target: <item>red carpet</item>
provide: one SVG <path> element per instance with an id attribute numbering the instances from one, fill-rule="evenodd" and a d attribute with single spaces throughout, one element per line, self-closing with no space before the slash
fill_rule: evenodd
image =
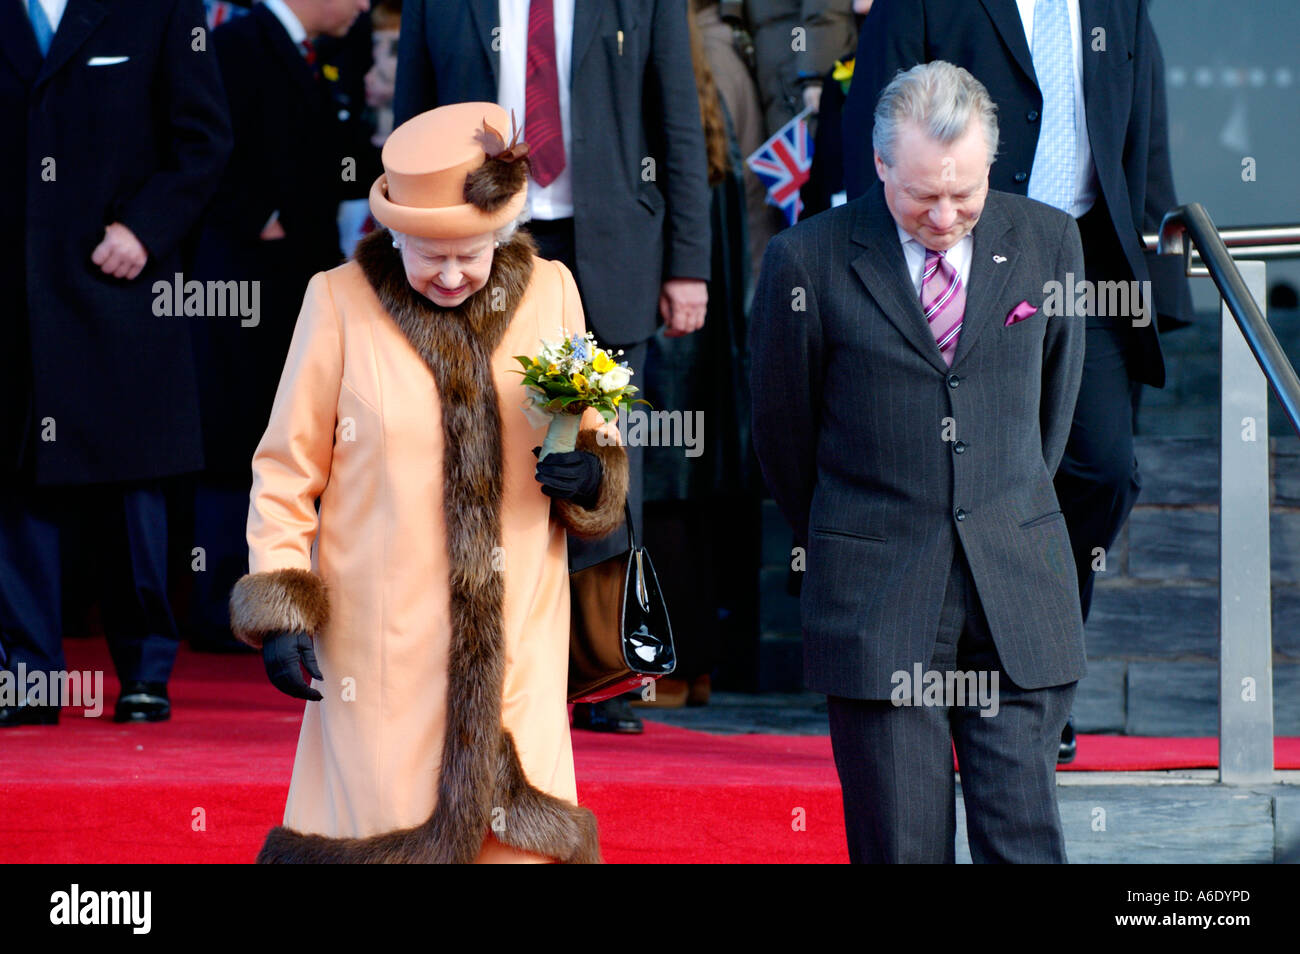
<path id="1" fill-rule="evenodd" d="M 281 818 L 303 704 L 280 694 L 265 680 L 259 657 L 199 655 L 183 649 L 170 687 L 175 709 L 170 723 L 121 727 L 110 720 L 118 689 L 102 639 L 68 642 L 69 667 L 105 671 L 103 717 L 86 719 L 69 709 L 58 727 L 5 730 L 0 736 L 0 862 L 251 862 L 267 830 Z M 845 862 L 841 800 L 827 736 L 718 736 L 650 723 L 639 738 L 574 733 L 580 800 L 598 815 L 605 859 L 610 862 Z M 1215 767 L 1217 739 L 1082 736 L 1075 771 Z M 1300 769 L 1300 739 L 1276 740 L 1277 767 Z"/>

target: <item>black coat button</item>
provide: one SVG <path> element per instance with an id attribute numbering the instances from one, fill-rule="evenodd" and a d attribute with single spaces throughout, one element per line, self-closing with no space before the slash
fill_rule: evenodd
<path id="1" fill-rule="evenodd" d="M 965 442 L 959 440 L 954 443 L 952 449 L 955 454 L 963 454 L 966 450 L 968 446 Z"/>
<path id="2" fill-rule="evenodd" d="M 954 373 L 950 373 L 946 378 L 947 384 L 950 389 L 956 389 L 959 385 L 961 379 L 960 376 Z"/>
<path id="3" fill-rule="evenodd" d="M 958 521 L 964 521 L 968 513 L 963 508 L 958 508 L 955 512 L 955 519 Z"/>
<path id="4" fill-rule="evenodd" d="M 1014 174 L 1013 179 L 1015 182 L 1020 183 L 1027 181 L 1028 177 L 1028 173 L 1022 171 Z"/>
<path id="5" fill-rule="evenodd" d="M 1029 122 L 1036 122 L 1039 118 L 1040 115 L 1038 111 L 1034 110 L 1027 111 L 1026 117 Z"/>

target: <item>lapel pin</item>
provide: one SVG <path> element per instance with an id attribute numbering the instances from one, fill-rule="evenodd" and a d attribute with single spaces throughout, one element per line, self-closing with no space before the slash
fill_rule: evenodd
<path id="1" fill-rule="evenodd" d="M 993 262 L 1000 264 L 1006 262 L 1007 260 L 1006 256 L 998 255 L 993 255 Z"/>

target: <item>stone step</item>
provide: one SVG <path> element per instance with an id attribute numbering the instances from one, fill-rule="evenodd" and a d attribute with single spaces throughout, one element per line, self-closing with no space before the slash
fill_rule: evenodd
<path id="1" fill-rule="evenodd" d="M 1077 864 L 1255 864 L 1300 862 L 1300 772 L 1276 772 L 1277 784 L 1245 787 L 1219 785 L 1212 771 L 1127 773 L 1083 772 L 1058 774 L 1058 799 L 1069 862 Z M 958 863 L 970 863 L 964 806 L 959 791 L 956 846 Z"/>

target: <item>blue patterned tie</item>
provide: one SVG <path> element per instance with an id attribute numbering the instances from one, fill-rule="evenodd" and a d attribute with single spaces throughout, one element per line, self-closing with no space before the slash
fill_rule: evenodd
<path id="1" fill-rule="evenodd" d="M 54 31 L 39 0 L 28 0 L 28 10 L 37 43 L 43 58 L 46 56 L 52 41 Z"/>
<path id="2" fill-rule="evenodd" d="M 1067 0 L 1036 0 L 1034 11 L 1032 60 L 1043 101 L 1040 130 L 1028 188 L 1028 196 L 1069 213 L 1074 201 L 1078 147 L 1073 77 L 1074 70 Z"/>

